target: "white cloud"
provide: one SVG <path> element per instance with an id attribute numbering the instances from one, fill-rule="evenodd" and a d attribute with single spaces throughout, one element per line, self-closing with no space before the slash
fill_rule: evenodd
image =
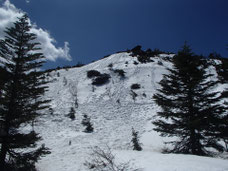
<path id="1" fill-rule="evenodd" d="M 56 59 L 60 58 L 71 61 L 71 56 L 69 53 L 70 50 L 68 42 L 64 42 L 64 47 L 56 47 L 56 40 L 52 37 L 48 31 L 38 27 L 37 25 L 33 24 L 32 23 L 32 27 L 31 32 L 35 33 L 37 35 L 37 39 L 41 44 L 42 51 L 47 60 L 55 61 Z M 0 39 L 4 38 L 5 34 L 4 32 L 5 28 L 12 26 L 13 22 L 15 22 L 18 18 L 22 16 L 24 12 L 17 8 L 8 0 L 6 0 L 0 8 Z"/>

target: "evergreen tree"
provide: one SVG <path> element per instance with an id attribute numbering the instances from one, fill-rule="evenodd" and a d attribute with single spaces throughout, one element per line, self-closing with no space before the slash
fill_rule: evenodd
<path id="1" fill-rule="evenodd" d="M 142 148 L 139 141 L 138 132 L 136 131 L 132 128 L 132 140 L 131 141 L 133 145 L 133 150 L 142 151 Z"/>
<path id="2" fill-rule="evenodd" d="M 23 15 L 17 22 L 15 22 L 13 27 L 5 29 L 6 36 L 4 40 L 1 40 L 0 47 L 0 57 L 2 58 L 0 66 L 4 66 L 6 72 L 7 79 L 5 79 L 1 87 L 0 104 L 1 108 L 0 109 L 1 132 L 0 139 L 1 146 L 0 153 L 0 166 L 1 170 L 27 170 L 25 171 L 35 170 L 35 162 L 43 155 L 49 153 L 47 148 L 43 145 L 41 147 L 37 147 L 37 141 L 42 138 L 32 130 L 28 133 L 21 132 L 22 125 L 29 124 L 39 115 L 41 110 L 46 109 L 48 100 L 40 100 L 45 91 L 46 87 L 42 72 L 38 72 L 37 69 L 41 67 L 44 61 L 44 56 L 36 51 L 41 49 L 38 47 L 39 43 L 35 43 L 36 35 L 30 32 L 31 27 L 28 21 L 27 15 Z"/>
<path id="3" fill-rule="evenodd" d="M 83 116 L 82 125 L 86 127 L 84 131 L 84 132 L 89 133 L 93 132 L 93 128 L 94 130 L 92 123 L 91 125 L 90 119 L 85 113 Z"/>
<path id="4" fill-rule="evenodd" d="M 223 83 L 227 84 L 228 82 L 228 59 L 226 58 L 224 58 L 220 57 L 219 59 L 221 63 L 217 65 L 216 66 L 216 70 L 218 74 L 218 78 L 220 82 L 220 83 L 225 84 Z"/>
<path id="5" fill-rule="evenodd" d="M 225 108 L 226 109 L 221 118 L 221 124 L 218 125 L 220 133 L 220 135 L 219 135 L 224 142 L 226 147 L 226 151 L 228 151 L 228 87 L 228 59 L 224 58 L 220 58 L 221 63 L 216 67 L 218 75 L 219 80 L 221 84 L 225 84 L 226 85 L 226 89 L 223 90 L 221 94 L 221 100 Z"/>
<path id="6" fill-rule="evenodd" d="M 75 118 L 75 111 L 73 107 L 72 106 L 68 115 L 70 119 L 74 120 Z"/>
<path id="7" fill-rule="evenodd" d="M 1 90 L 6 81 L 7 75 L 7 71 L 3 68 L 0 67 L 0 88 Z M 0 58 L 0 60 L 1 60 L 1 59 Z"/>
<path id="8" fill-rule="evenodd" d="M 161 87 L 158 91 L 158 93 L 154 95 L 155 102 L 163 109 L 157 113 L 159 119 L 153 122 L 156 127 L 154 130 L 160 132 L 161 136 L 178 137 L 178 140 L 169 142 L 175 146 L 170 152 L 200 155 L 208 155 L 212 154 L 207 149 L 208 146 L 219 150 L 223 150 L 223 147 L 217 143 L 218 135 L 218 130 L 215 126 L 220 123 L 219 115 L 223 112 L 223 107 L 218 105 L 219 97 L 217 93 L 210 91 L 218 83 L 208 78 L 212 76 L 205 71 L 204 63 L 207 61 L 201 57 L 194 55 L 189 47 L 185 44 L 183 48 L 173 59 L 173 69 L 168 69 L 170 73 L 169 74 L 165 74 L 163 79 L 160 83 Z"/>

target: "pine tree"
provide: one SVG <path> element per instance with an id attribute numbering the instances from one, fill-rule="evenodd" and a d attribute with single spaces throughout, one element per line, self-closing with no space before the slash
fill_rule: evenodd
<path id="1" fill-rule="evenodd" d="M 154 95 L 155 102 L 160 106 L 162 110 L 156 114 L 160 118 L 152 123 L 157 127 L 153 130 L 160 132 L 161 136 L 178 137 L 179 139 L 175 141 L 169 142 L 175 146 L 170 152 L 200 155 L 208 155 L 212 154 L 205 147 L 211 147 L 220 151 L 224 148 L 217 143 L 218 133 L 216 126 L 219 122 L 219 115 L 223 112 L 223 108 L 218 104 L 219 98 L 217 92 L 209 91 L 218 83 L 210 79 L 208 79 L 211 75 L 206 72 L 204 65 L 206 60 L 199 56 L 194 55 L 188 45 L 185 44 L 183 48 L 173 59 L 173 69 L 168 69 L 170 74 L 165 74 L 160 83 L 161 87 L 158 91 L 158 93 Z"/>
<path id="2" fill-rule="evenodd" d="M 218 74 L 218 78 L 220 82 L 220 83 L 224 84 L 223 83 L 227 84 L 228 82 L 228 59 L 226 58 L 224 58 L 220 57 L 219 59 L 221 63 L 217 65 L 216 66 L 216 70 Z"/>
<path id="3" fill-rule="evenodd" d="M 228 87 L 227 89 L 228 83 L 228 59 L 219 57 L 221 58 L 220 59 L 221 63 L 216 67 L 218 75 L 218 76 L 220 83 L 226 85 L 226 89 L 223 90 L 221 94 L 221 101 L 226 109 L 221 118 L 221 124 L 218 124 L 220 135 L 219 134 L 220 138 L 224 141 L 226 148 L 227 153 L 228 151 Z"/>
<path id="4" fill-rule="evenodd" d="M 92 123 L 91 125 L 90 119 L 85 113 L 83 116 L 82 125 L 86 127 L 84 131 L 84 132 L 89 133 L 93 132 L 94 129 Z"/>
<path id="5" fill-rule="evenodd" d="M 27 170 L 25 171 L 35 170 L 35 162 L 42 156 L 49 153 L 47 148 L 43 145 L 41 147 L 37 147 L 37 142 L 42 138 L 32 130 L 28 133 L 21 132 L 22 125 L 31 124 L 40 113 L 41 110 L 47 108 L 48 100 L 42 100 L 41 98 L 44 93 L 46 88 L 43 73 L 36 70 L 41 67 L 44 61 L 44 56 L 36 51 L 41 49 L 38 47 L 39 43 L 35 42 L 36 35 L 30 32 L 31 27 L 28 21 L 27 15 L 23 15 L 17 22 L 15 22 L 13 27 L 5 29 L 6 36 L 4 40 L 1 40 L 0 47 L 0 57 L 3 59 L 0 66 L 4 66 L 7 78 L 2 85 L 0 99 L 0 112 L 1 130 L 0 141 L 1 145 L 0 154 L 0 166 L 1 170 Z"/>
<path id="6" fill-rule="evenodd" d="M 132 128 L 132 140 L 131 141 L 133 145 L 133 150 L 142 151 L 142 148 L 139 141 L 138 132 L 133 129 L 135 128 Z"/>
<path id="7" fill-rule="evenodd" d="M 68 115 L 70 119 L 74 120 L 75 118 L 75 111 L 73 107 L 72 106 Z"/>

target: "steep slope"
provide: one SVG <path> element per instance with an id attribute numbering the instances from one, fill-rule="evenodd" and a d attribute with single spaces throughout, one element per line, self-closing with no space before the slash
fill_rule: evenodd
<path id="1" fill-rule="evenodd" d="M 219 159 L 180 155 L 164 155 L 159 152 L 165 147 L 163 143 L 165 139 L 160 137 L 153 129 L 151 122 L 158 108 L 154 103 L 152 97 L 159 87 L 158 82 L 162 79 L 162 75 L 167 72 L 166 67 L 173 67 L 169 60 L 173 55 L 162 54 L 157 57 L 152 58 L 153 62 L 143 64 L 138 62 L 137 57 L 131 57 L 129 53 L 123 52 L 108 57 L 85 66 L 79 68 L 63 69 L 50 72 L 48 78 L 51 82 L 49 85 L 49 90 L 46 94 L 46 98 L 52 99 L 51 106 L 54 112 L 51 116 L 48 110 L 44 112 L 44 116 L 37 120 L 35 128 L 43 137 L 43 141 L 51 150 L 51 154 L 43 158 L 38 164 L 38 168 L 42 171 L 57 171 L 88 170 L 84 164 L 88 159 L 91 151 L 91 147 L 97 146 L 104 147 L 107 145 L 111 147 L 119 160 L 122 161 L 133 160 L 136 166 L 148 171 L 155 170 L 176 170 L 180 171 L 185 170 L 228 170 L 228 165 L 225 160 Z M 92 79 L 87 77 L 87 71 L 96 70 L 110 75 L 109 83 L 100 86 L 92 86 Z M 140 152 L 131 151 L 131 129 L 132 127 L 140 133 L 144 151 Z M 94 127 L 94 133 L 83 133 L 84 128 L 81 123 L 83 114 L 90 116 Z M 75 97 L 76 93 L 79 105 L 76 111 L 76 119 L 72 121 L 69 117 L 66 116 L 74 105 Z M 116 68 L 122 70 L 126 73 L 124 79 L 115 72 Z M 140 84 L 140 89 L 131 89 L 132 84 Z M 134 101 L 132 94 L 134 91 L 137 95 Z M 167 162 L 167 166 L 163 165 Z"/>

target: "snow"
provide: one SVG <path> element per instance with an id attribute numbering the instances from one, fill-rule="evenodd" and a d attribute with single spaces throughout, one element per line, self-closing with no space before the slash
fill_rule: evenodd
<path id="1" fill-rule="evenodd" d="M 160 109 L 153 101 L 152 96 L 159 87 L 158 83 L 162 78 L 163 74 L 168 73 L 166 69 L 173 66 L 165 57 L 173 57 L 173 55 L 162 54 L 160 57 L 152 57 L 154 62 L 143 64 L 140 63 L 136 65 L 133 63 L 138 59 L 135 57 L 131 57 L 129 53 L 123 53 L 118 53 L 79 68 L 63 69 L 50 72 L 48 79 L 52 81 L 49 84 L 49 89 L 46 93 L 45 98 L 52 99 L 51 106 L 54 111 L 54 115 L 49 115 L 48 110 L 35 122 L 35 130 L 40 133 L 46 146 L 50 148 L 51 154 L 44 157 L 36 165 L 40 171 L 85 171 L 89 169 L 83 164 L 90 158 L 91 148 L 96 146 L 103 147 L 110 146 L 114 151 L 117 161 L 126 161 L 131 160 L 135 167 L 140 168 L 145 171 L 149 171 L 153 170 L 160 171 L 228 171 L 228 162 L 220 157 L 216 158 L 202 157 L 190 155 L 164 154 L 161 153 L 162 149 L 166 147 L 163 143 L 169 139 L 160 137 L 158 133 L 154 131 L 152 122 L 156 113 Z M 97 70 L 102 73 L 110 74 L 111 78 L 109 83 L 98 87 L 94 86 L 94 92 L 91 84 L 92 80 L 86 77 L 89 70 Z M 140 137 L 140 141 L 143 145 L 143 151 L 138 152 L 132 150 L 131 143 L 131 131 L 132 127 L 139 132 Z M 77 89 L 79 107 L 76 110 L 76 120 L 72 120 L 66 116 L 69 112 L 74 103 L 74 98 L 71 92 L 72 88 Z M 84 114 L 87 114 L 91 119 L 94 129 L 94 133 L 83 133 L 84 128 L 81 123 Z M 131 85 L 138 82 L 142 88 L 133 91 L 138 94 L 135 102 L 130 94 L 131 90 Z M 117 74 L 112 71 L 115 69 L 121 69 L 125 71 L 126 78 L 120 78 Z M 113 64 L 112 70 L 108 65 Z M 162 65 L 158 63 L 162 61 Z M 59 78 L 57 73 L 60 74 Z"/>
<path id="2" fill-rule="evenodd" d="M 120 151 L 118 154 L 122 157 L 120 158 L 128 159 L 134 161 L 137 163 L 136 167 L 139 168 L 144 168 L 144 171 L 153 171 L 151 170 L 160 171 L 224 171 L 228 170 L 228 168 L 227 164 L 225 160 L 216 159 L 212 158 L 195 156 L 191 155 L 171 154 L 163 154 L 154 152 L 146 151 L 139 152 L 131 151 Z"/>

